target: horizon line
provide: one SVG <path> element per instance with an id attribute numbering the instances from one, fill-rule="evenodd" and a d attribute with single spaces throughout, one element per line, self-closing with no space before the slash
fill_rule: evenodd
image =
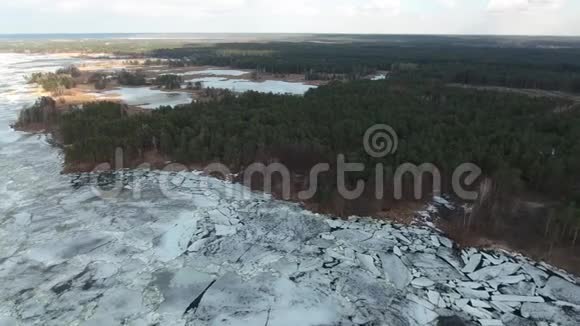
<path id="1" fill-rule="evenodd" d="M 347 32 L 265 32 L 32 32 L 18 32 L 14 33 L 0 33 L 0 36 L 26 36 L 41 35 L 43 36 L 58 35 L 137 35 L 141 34 L 152 35 L 166 35 L 170 34 L 177 35 L 251 35 L 361 35 L 370 36 L 374 35 L 381 36 L 459 36 L 488 37 L 492 36 L 501 37 L 537 37 L 580 38 L 580 34 L 564 34 L 560 35 L 554 34 L 504 34 L 482 33 L 473 34 L 467 33 L 391 33 L 357 32 L 353 33 Z"/>

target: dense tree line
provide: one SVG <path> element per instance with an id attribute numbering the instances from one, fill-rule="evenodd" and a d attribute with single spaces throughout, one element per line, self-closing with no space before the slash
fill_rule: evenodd
<path id="1" fill-rule="evenodd" d="M 394 167 L 407 162 L 417 164 L 434 163 L 444 175 L 444 191 L 449 190 L 449 177 L 456 167 L 469 161 L 480 166 L 486 179 L 492 180 L 491 200 L 482 204 L 479 214 L 487 214 L 475 225 L 499 232 L 511 217 L 512 206 L 519 193 L 536 192 L 561 204 L 553 210 L 554 218 L 545 225 L 526 224 L 526 228 L 536 227 L 531 234 L 576 242 L 580 225 L 576 203 L 580 198 L 580 111 L 555 109 L 571 103 L 547 98 L 534 98 L 512 94 L 445 87 L 437 83 L 386 81 L 338 82 L 309 91 L 304 97 L 255 93 L 235 94 L 224 92 L 216 100 L 175 107 L 162 107 L 147 114 L 127 115 L 124 105 L 116 103 L 93 103 L 59 116 L 60 133 L 65 144 L 66 162 L 72 165 L 76 162 L 91 163 L 113 162 L 116 147 L 124 148 L 127 160 L 139 160 L 148 151 L 155 151 L 174 161 L 186 164 L 218 161 L 227 164 L 233 171 L 240 170 L 252 163 L 279 161 L 297 175 L 306 175 L 314 164 L 327 161 L 333 168 L 331 172 L 322 175 L 316 201 L 331 202 L 336 190 L 336 177 L 333 173 L 337 153 L 345 154 L 348 161 L 366 163 L 366 171 L 347 174 L 347 183 L 352 186 L 360 179 L 369 181 L 374 179 L 374 166 L 379 163 Z M 387 123 L 398 132 L 399 144 L 397 153 L 378 159 L 369 156 L 361 145 L 365 130 L 377 123 Z M 36 108 L 22 117 L 43 115 Z M 370 203 L 364 202 L 361 207 L 368 208 Z M 523 228 L 520 221 L 514 230 Z"/>
<path id="2" fill-rule="evenodd" d="M 75 66 L 71 65 L 57 70 L 56 72 L 42 73 L 44 72 L 34 73 L 27 77 L 27 82 L 39 84 L 45 91 L 50 92 L 54 95 L 62 95 L 64 90 L 74 88 L 80 79 L 82 72 Z M 101 72 L 96 72 L 89 75 L 87 81 L 94 84 L 96 89 L 105 89 L 107 85 L 112 79 L 116 79 L 120 85 L 129 86 L 140 86 L 149 84 L 145 74 L 142 70 L 131 71 L 124 69 L 110 76 Z M 167 77 L 159 76 L 158 81 L 163 82 L 163 87 L 169 86 L 174 88 L 179 79 L 171 76 Z"/>
<path id="3" fill-rule="evenodd" d="M 109 82 L 109 78 L 106 74 L 99 72 L 95 72 L 90 75 L 88 79 L 88 82 L 94 84 L 95 89 L 100 90 L 102 90 L 106 88 Z"/>
<path id="4" fill-rule="evenodd" d="M 51 93 L 55 95 L 61 95 L 66 89 L 70 89 L 76 86 L 76 83 L 74 79 L 70 74 L 56 73 L 48 72 L 50 73 L 34 73 L 27 78 L 28 83 L 34 83 L 39 85 L 46 91 Z"/>
<path id="5" fill-rule="evenodd" d="M 52 97 L 48 97 L 44 96 L 39 98 L 32 106 L 25 109 L 20 112 L 17 122 L 13 125 L 17 128 L 25 128 L 30 125 L 34 124 L 38 124 L 47 125 L 58 122 L 59 118 L 59 112 L 56 106 L 56 102 Z"/>
<path id="6" fill-rule="evenodd" d="M 230 66 L 239 68 L 252 69 L 273 73 L 286 73 L 305 74 L 307 79 L 358 79 L 379 70 L 393 70 L 398 71 L 401 66 L 412 65 L 418 67 L 410 72 L 405 68 L 401 77 L 414 76 L 421 79 L 430 78 L 444 81 L 480 85 L 491 85 L 522 88 L 533 88 L 564 91 L 580 93 L 580 64 L 577 59 L 580 55 L 580 48 L 547 48 L 500 46 L 496 43 L 473 46 L 466 42 L 456 44 L 437 39 L 424 40 L 420 38 L 398 44 L 379 40 L 374 42 L 342 43 L 321 44 L 317 43 L 293 43 L 287 42 L 231 44 L 221 44 L 210 48 L 201 46 L 156 50 L 151 55 L 167 59 L 169 64 L 173 66 L 204 65 Z"/>
<path id="7" fill-rule="evenodd" d="M 179 75 L 171 74 L 164 74 L 157 76 L 154 81 L 154 84 L 162 88 L 171 90 L 174 89 L 180 89 L 183 82 L 183 77 Z"/>
<path id="8" fill-rule="evenodd" d="M 77 77 L 81 76 L 81 72 L 76 66 L 72 65 L 69 66 L 61 68 L 56 71 L 56 74 L 61 75 L 69 75 L 73 78 L 77 78 Z"/>
<path id="9" fill-rule="evenodd" d="M 412 87 L 396 82 L 370 82 L 360 81 L 346 84 L 337 83 L 311 91 L 304 97 L 251 93 L 240 95 L 224 95 L 220 101 L 213 101 L 175 108 L 161 108 L 148 115 L 129 117 L 118 115 L 113 120 L 111 112 L 120 110 L 118 105 L 94 104 L 66 116 L 63 126 L 65 142 L 76 149 L 66 158 L 70 160 L 110 161 L 113 147 L 121 145 L 134 153 L 155 148 L 181 162 L 203 162 L 218 160 L 238 169 L 266 155 L 270 156 L 284 148 L 305 148 L 313 150 L 326 160 L 332 161 L 337 153 L 345 153 L 352 159 L 371 164 L 378 162 L 366 155 L 361 145 L 362 136 L 367 128 L 378 122 L 387 123 L 397 130 L 401 139 L 398 153 L 380 161 L 393 166 L 406 162 L 432 162 L 444 171 L 451 171 L 462 162 L 476 162 L 490 175 L 499 170 L 518 170 L 513 175 L 524 181 L 528 188 L 558 196 L 577 196 L 580 155 L 580 144 L 576 141 L 580 135 L 579 113 L 574 109 L 555 114 L 554 109 L 567 104 L 558 101 L 491 92 L 484 92 L 425 85 Z M 91 149 L 102 147 L 96 144 L 96 138 L 106 138 L 110 145 L 106 150 L 97 150 L 104 155 L 95 155 Z M 91 148 L 83 148 L 91 142 Z"/>
<path id="10" fill-rule="evenodd" d="M 138 86 L 147 85 L 146 75 L 140 70 L 134 71 L 129 71 L 124 69 L 116 73 L 116 77 L 120 85 L 131 86 Z"/>
<path id="11" fill-rule="evenodd" d="M 485 85 L 515 88 L 537 89 L 548 90 L 556 90 L 574 93 L 580 93 L 580 70 L 574 66 L 555 66 L 548 69 L 540 67 L 530 66 L 511 66 L 508 64 L 474 64 L 466 65 L 448 64 L 450 65 L 428 66 L 423 67 L 422 72 L 427 76 L 441 76 L 440 78 L 446 81 L 457 83 L 475 85 Z"/>

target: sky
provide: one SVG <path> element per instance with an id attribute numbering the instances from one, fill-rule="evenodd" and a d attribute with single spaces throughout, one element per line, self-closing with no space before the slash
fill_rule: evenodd
<path id="1" fill-rule="evenodd" d="M 114 0 L 0 0 L 0 34 L 25 33 L 140 33 L 203 32 L 228 33 L 232 32 L 249 33 L 369 33 L 392 34 L 497 34 L 520 35 L 580 35 L 580 0 Z"/>

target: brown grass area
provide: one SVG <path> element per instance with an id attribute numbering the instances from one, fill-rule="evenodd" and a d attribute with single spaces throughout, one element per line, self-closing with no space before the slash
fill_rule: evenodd
<path id="1" fill-rule="evenodd" d="M 149 164 L 152 169 L 162 169 L 167 165 L 167 160 L 165 156 L 156 151 L 152 150 L 143 153 L 143 157 L 131 159 L 127 166 L 123 166 L 122 168 L 135 168 L 139 166 L 144 166 L 144 164 Z M 98 163 L 88 162 L 69 162 L 65 164 L 62 172 L 63 174 L 72 173 L 90 172 L 95 170 L 99 165 L 102 169 L 102 164 L 108 164 L 105 162 Z M 113 167 L 109 165 L 109 169 L 116 168 L 120 167 Z"/>
<path id="2" fill-rule="evenodd" d="M 417 201 L 410 201 L 408 202 L 399 202 L 394 204 L 392 208 L 376 213 L 375 218 L 387 220 L 406 225 L 409 225 L 417 220 L 415 218 L 417 211 L 424 209 L 426 203 Z"/>
<path id="3" fill-rule="evenodd" d="M 125 59 L 107 59 L 103 60 L 99 60 L 91 61 L 82 64 L 77 67 L 81 70 L 84 71 L 94 72 L 102 70 L 108 70 L 122 68 L 135 68 L 143 66 L 128 65 Z M 141 65 L 146 59 L 131 59 L 131 61 L 138 61 Z"/>
<path id="4" fill-rule="evenodd" d="M 16 130 L 31 133 L 43 133 L 48 132 L 49 127 L 47 124 L 43 123 L 30 123 L 23 127 L 21 126 L 16 127 L 15 125 L 11 126 Z"/>
<path id="5" fill-rule="evenodd" d="M 100 98 L 90 94 L 82 92 L 71 91 L 64 94 L 65 95 L 53 97 L 55 99 L 58 108 L 65 108 L 71 105 L 78 105 L 91 102 L 107 100 L 115 101 L 115 99 L 110 99 Z"/>

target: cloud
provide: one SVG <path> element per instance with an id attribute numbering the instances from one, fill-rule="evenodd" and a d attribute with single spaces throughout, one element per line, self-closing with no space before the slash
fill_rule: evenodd
<path id="1" fill-rule="evenodd" d="M 138 16 L 149 17 L 179 17 L 183 18 L 227 14 L 247 14 L 263 16 L 274 15 L 297 16 L 308 16 L 319 15 L 323 16 L 342 15 L 352 16 L 357 15 L 389 16 L 399 14 L 401 10 L 401 0 L 250 0 L 118 0 L 107 2 L 100 0 L 21 0 L 0 5 L 0 11 L 3 6 L 34 10 L 39 10 L 64 14 L 97 12 L 134 17 Z M 428 0 L 451 4 L 456 0 Z"/>
<path id="2" fill-rule="evenodd" d="M 170 17 L 175 16 L 186 17 L 192 15 L 197 15 L 218 14 L 229 11 L 243 9 L 252 0 L 165 0 L 161 1 L 157 0 L 117 0 L 113 1 L 91 0 L 20 0 L 5 4 L 0 4 L 0 10 L 4 6 L 11 8 L 29 9 L 32 11 L 40 11 L 66 14 L 69 13 L 83 13 L 88 14 L 100 12 L 130 16 L 155 16 L 162 17 L 166 16 Z"/>
<path id="3" fill-rule="evenodd" d="M 349 16 L 363 15 L 386 16 L 391 16 L 399 14 L 401 11 L 401 0 L 367 0 L 363 1 L 348 1 L 336 7 L 336 13 Z"/>
<path id="4" fill-rule="evenodd" d="M 457 4 L 456 0 L 436 0 L 436 2 L 445 7 L 450 8 L 454 8 Z"/>
<path id="5" fill-rule="evenodd" d="M 580 34 L 580 23 L 577 19 L 578 0 L 416 0 L 412 1 L 402 0 L 108 0 L 20 0 L 14 1 L 0 0 L 0 31 L 5 33 L 16 32 L 143 32 L 279 32 L 330 33 L 334 32 L 349 33 L 452 33 L 551 34 Z M 35 17 L 34 21 L 22 19 L 24 17 Z"/>
<path id="6" fill-rule="evenodd" d="M 243 9 L 247 2 L 246 0 L 214 0 L 210 1 L 204 0 L 166 0 L 162 1 L 154 0 L 116 0 L 110 7 L 106 8 L 115 14 L 131 16 L 171 17 L 191 17 L 223 14 L 231 11 Z"/>
<path id="7" fill-rule="evenodd" d="M 251 12 L 256 13 L 290 16 L 312 16 L 321 14 L 324 9 L 324 1 L 300 0 L 282 1 L 260 0 L 249 0 L 244 9 Z"/>
<path id="8" fill-rule="evenodd" d="M 488 3 L 487 10 L 491 12 L 509 12 L 520 11 L 518 12 L 529 11 L 553 10 L 562 8 L 565 4 L 566 0 L 490 0 Z"/>

